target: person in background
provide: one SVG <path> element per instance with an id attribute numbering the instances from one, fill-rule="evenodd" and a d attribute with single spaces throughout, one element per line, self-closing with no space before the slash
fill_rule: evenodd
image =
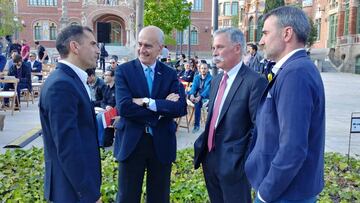
<path id="1" fill-rule="evenodd" d="M 325 137 L 325 99 L 324 88 L 320 73 L 306 52 L 305 47 L 311 28 L 307 15 L 300 8 L 289 6 L 283 6 L 270 11 L 264 15 L 264 25 L 262 31 L 263 35 L 259 42 L 264 48 L 267 58 L 276 62 L 273 68 L 275 76 L 269 84 L 263 94 L 258 106 L 255 135 L 252 150 L 245 164 L 245 172 L 256 193 L 255 203 L 265 202 L 278 203 L 315 203 L 318 195 L 324 187 L 324 159 Z"/>
<path id="2" fill-rule="evenodd" d="M 30 66 L 31 72 L 37 73 L 41 73 L 42 69 L 42 63 L 40 63 L 40 62 L 36 60 L 36 54 L 35 52 L 31 52 L 29 55 L 30 60 L 28 60 L 27 64 L 29 68 Z M 41 75 L 39 75 L 35 77 L 38 77 L 38 80 L 42 80 L 42 76 Z"/>
<path id="3" fill-rule="evenodd" d="M 89 90 L 86 84 L 87 75 L 85 71 L 91 67 L 96 67 L 98 56 L 100 52 L 92 30 L 88 27 L 77 25 L 69 25 L 61 30 L 56 39 L 56 47 L 62 59 L 57 64 L 56 68 L 45 81 L 41 91 L 39 102 L 39 110 L 42 129 L 42 135 L 44 142 L 44 159 L 45 166 L 44 193 L 45 199 L 49 202 L 73 203 L 77 202 L 90 203 L 101 203 L 101 195 L 100 191 L 101 183 L 101 166 L 100 153 L 97 140 L 97 131 L 95 113 L 93 106 L 91 103 Z"/>
<path id="4" fill-rule="evenodd" d="M 166 45 L 162 48 L 160 59 L 162 60 L 162 59 L 166 60 L 167 59 L 169 55 L 169 51 Z"/>
<path id="5" fill-rule="evenodd" d="M 260 63 L 263 58 L 257 51 L 258 49 L 256 45 L 254 44 L 248 44 L 247 48 L 251 56 L 249 61 L 249 65 L 247 66 L 253 70 L 258 73 L 260 73 L 262 72 Z"/>
<path id="6" fill-rule="evenodd" d="M 29 58 L 30 52 L 30 47 L 27 43 L 25 39 L 24 38 L 21 42 L 22 44 L 21 51 L 20 55 L 21 54 L 23 62 L 27 62 Z"/>
<path id="7" fill-rule="evenodd" d="M 205 101 L 208 100 L 212 76 L 210 75 L 209 70 L 208 64 L 204 63 L 200 63 L 199 73 L 201 74 L 195 75 L 193 83 L 191 89 L 187 94 L 189 96 L 189 100 L 194 103 L 194 115 L 194 127 L 192 131 L 192 133 L 197 133 L 200 129 L 201 110 Z"/>
<path id="8" fill-rule="evenodd" d="M 199 168 L 201 163 L 204 174 L 206 186 L 209 196 L 211 202 L 242 203 L 251 203 L 251 188 L 244 171 L 244 163 L 246 159 L 249 145 L 255 125 L 256 111 L 258 102 L 267 84 L 265 79 L 242 63 L 242 57 L 246 49 L 245 38 L 242 32 L 236 28 L 231 27 L 217 30 L 214 34 L 213 45 L 213 60 L 217 67 L 223 69 L 223 72 L 214 77 L 211 83 L 208 110 L 208 116 L 205 127 L 205 131 L 199 136 L 194 145 L 195 152 L 194 161 L 195 168 Z"/>
<path id="9" fill-rule="evenodd" d="M 46 64 L 48 63 L 49 57 L 47 52 L 44 46 L 40 44 L 40 42 L 38 41 L 36 41 L 34 42 L 37 50 L 38 59 L 41 63 Z"/>
<path id="10" fill-rule="evenodd" d="M 0 72 L 4 72 L 3 71 L 6 65 L 7 61 L 5 56 L 0 53 Z"/>
<path id="11" fill-rule="evenodd" d="M 179 79 L 184 82 L 192 82 L 194 77 L 194 73 L 191 69 L 190 64 L 187 62 L 184 63 L 185 71 L 180 75 Z"/>
<path id="12" fill-rule="evenodd" d="M 25 89 L 26 88 L 30 92 L 32 91 L 31 78 L 31 72 L 30 68 L 27 64 L 22 61 L 22 57 L 18 54 L 16 54 L 15 56 L 14 54 L 13 64 L 9 69 L 8 76 L 13 76 L 19 80 L 17 87 L 18 104 L 16 104 L 17 107 L 20 103 L 21 89 Z M 3 91 L 7 91 L 14 88 L 13 84 L 7 83 L 5 83 L 4 86 Z M 4 102 L 7 107 L 8 105 L 8 99 L 4 99 Z"/>
<path id="13" fill-rule="evenodd" d="M 100 51 L 99 59 L 100 63 L 100 69 L 104 71 L 102 72 L 105 73 L 105 61 L 106 57 L 108 57 L 109 56 L 107 51 L 105 47 L 105 43 L 99 43 Z"/>
<path id="14" fill-rule="evenodd" d="M 96 76 L 95 72 L 95 68 L 91 68 L 93 69 L 86 69 L 87 76 L 87 84 L 89 87 L 91 99 L 92 102 L 95 107 L 100 107 L 101 105 L 101 101 L 103 100 L 103 96 L 106 86 L 106 85 L 102 79 Z"/>
<path id="15" fill-rule="evenodd" d="M 105 88 L 103 92 L 103 99 L 101 100 L 100 107 L 102 108 L 106 111 L 108 111 L 114 108 L 116 104 L 115 99 L 115 88 L 114 71 L 112 70 L 107 70 L 104 75 L 104 79 L 106 84 Z M 99 112 L 96 117 L 98 128 L 98 137 L 99 147 L 104 147 L 104 129 L 108 126 L 104 126 L 102 121 L 102 117 L 104 112 Z"/>

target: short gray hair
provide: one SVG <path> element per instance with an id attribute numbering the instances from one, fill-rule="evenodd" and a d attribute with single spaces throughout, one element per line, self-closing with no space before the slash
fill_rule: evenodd
<path id="1" fill-rule="evenodd" d="M 229 37 L 229 38 L 232 43 L 239 43 L 241 47 L 241 53 L 243 56 L 246 52 L 246 44 L 244 35 L 241 30 L 238 29 L 233 27 L 230 27 L 226 28 L 222 28 L 218 30 L 215 31 L 213 35 L 214 39 L 217 35 L 224 33 L 226 33 Z"/>
<path id="2" fill-rule="evenodd" d="M 265 14 L 264 18 L 264 22 L 268 17 L 273 16 L 277 17 L 277 22 L 280 28 L 283 28 L 288 26 L 292 27 L 299 42 L 306 44 L 310 31 L 310 25 L 309 20 L 305 13 L 300 9 L 296 7 L 290 6 L 283 6 L 272 10 Z"/>
<path id="3" fill-rule="evenodd" d="M 148 29 L 152 29 L 157 31 L 158 39 L 158 41 L 160 45 L 164 45 L 165 38 L 164 33 L 159 27 L 151 25 L 145 27 L 141 30 Z"/>

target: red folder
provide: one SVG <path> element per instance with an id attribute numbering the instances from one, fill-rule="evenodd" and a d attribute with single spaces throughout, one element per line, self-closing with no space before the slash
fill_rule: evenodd
<path id="1" fill-rule="evenodd" d="M 118 115 L 116 108 L 113 108 L 109 110 L 104 112 L 102 116 L 102 119 L 104 128 L 106 128 L 112 125 L 112 119 Z"/>

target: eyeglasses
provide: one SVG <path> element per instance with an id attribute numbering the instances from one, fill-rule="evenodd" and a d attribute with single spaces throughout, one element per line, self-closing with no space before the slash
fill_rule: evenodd
<path id="1" fill-rule="evenodd" d="M 111 64 L 116 64 L 116 62 L 111 62 Z"/>

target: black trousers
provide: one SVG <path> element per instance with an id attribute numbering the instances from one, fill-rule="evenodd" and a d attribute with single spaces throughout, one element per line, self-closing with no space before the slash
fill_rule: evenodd
<path id="1" fill-rule="evenodd" d="M 211 203 L 233 203 L 237 202 L 242 203 L 251 203 L 251 187 L 243 170 L 241 174 L 237 174 L 237 176 L 230 179 L 222 174 L 219 170 L 221 170 L 221 167 L 230 167 L 228 166 L 223 166 L 219 165 L 219 158 L 217 154 L 216 150 L 208 153 L 207 154 L 204 161 L 202 165 L 203 167 L 203 171 L 206 185 L 209 197 Z"/>
<path id="2" fill-rule="evenodd" d="M 171 164 L 164 164 L 159 161 L 156 155 L 152 136 L 145 133 L 140 139 L 135 149 L 127 159 L 119 163 L 119 168 L 118 185 L 119 189 L 117 195 L 116 203 L 141 203 L 142 186 L 145 172 L 146 170 L 146 203 L 169 203 L 170 185 Z"/>

